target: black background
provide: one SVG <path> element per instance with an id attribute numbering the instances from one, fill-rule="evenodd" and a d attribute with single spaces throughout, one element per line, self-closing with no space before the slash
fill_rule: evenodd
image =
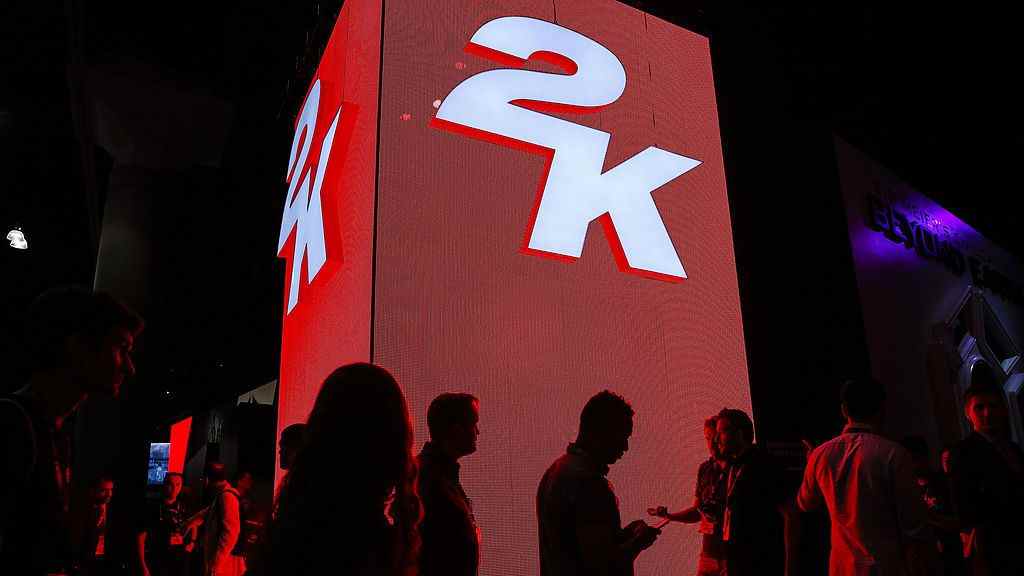
<path id="1" fill-rule="evenodd" d="M 875 0 L 844 6 L 733 1 L 629 2 L 642 9 L 711 37 L 756 417 L 763 435 L 769 439 L 824 438 L 837 430 L 836 390 L 839 379 L 865 370 L 867 356 L 835 173 L 831 133 L 840 134 L 1009 251 L 1020 255 L 1024 246 L 1016 207 L 1020 117 L 1011 27 L 1016 15 L 964 5 L 917 7 Z M 0 14 L 0 226 L 22 225 L 32 245 L 28 253 L 2 248 L 4 388 L 13 388 L 24 375 L 17 352 L 23 309 L 45 287 L 68 282 L 90 284 L 111 159 L 100 147 L 79 145 L 73 95 L 84 89 L 75 72 L 95 65 L 136 59 L 179 85 L 218 97 L 233 107 L 233 119 L 220 167 L 181 170 L 172 177 L 183 193 L 164 203 L 154 229 L 164 264 L 154 285 L 140 365 L 141 418 L 158 423 L 276 378 L 283 266 L 274 258 L 280 216 L 283 167 L 295 114 L 341 1 L 201 2 L 190 0 L 160 5 L 158 14 L 107 2 L 6 2 Z M 217 285 L 216 298 L 202 298 L 199 279 Z M 206 242 L 206 254 L 198 257 L 195 241 Z M 192 209 L 202 189 L 204 210 Z M 209 136 L 197 125 L 196 141 Z"/>

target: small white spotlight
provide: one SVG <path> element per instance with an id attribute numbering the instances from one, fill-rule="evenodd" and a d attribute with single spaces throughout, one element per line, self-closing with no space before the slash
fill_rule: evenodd
<path id="1" fill-rule="evenodd" d="M 20 227 L 14 227 L 7 233 L 6 238 L 10 243 L 9 245 L 13 248 L 21 250 L 28 250 L 28 243 L 26 238 Z"/>

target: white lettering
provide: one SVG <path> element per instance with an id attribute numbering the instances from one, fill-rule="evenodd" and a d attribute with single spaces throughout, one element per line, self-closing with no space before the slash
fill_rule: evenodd
<path id="1" fill-rule="evenodd" d="M 310 170 L 306 163 L 314 134 L 319 106 L 320 82 L 318 78 L 310 91 L 296 127 L 290 154 L 287 179 L 289 186 L 283 213 L 278 249 L 280 255 L 294 230 L 295 236 L 294 252 L 291 256 L 290 285 L 288 289 L 287 313 L 291 312 L 297 304 L 301 273 L 301 264 L 305 256 L 307 264 L 307 284 L 312 282 L 328 259 L 324 231 L 321 190 L 341 112 L 339 107 L 323 140 L 314 178 L 310 183 Z"/>
<path id="2" fill-rule="evenodd" d="M 605 47 L 576 32 L 546 21 L 523 17 L 504 17 L 487 22 L 473 36 L 469 44 L 526 60 L 532 57 L 547 60 L 561 66 L 568 73 L 558 74 L 512 69 L 489 70 L 472 76 L 455 87 L 441 102 L 436 119 L 553 150 L 550 167 L 529 236 L 528 249 L 576 258 L 581 255 L 589 222 L 606 215 L 612 226 L 606 226 L 610 242 L 620 244 L 626 268 L 681 280 L 687 276 L 651 195 L 654 190 L 699 165 L 700 161 L 651 146 L 602 174 L 610 134 L 528 109 L 530 107 L 570 112 L 601 108 L 618 100 L 626 86 L 626 73 L 619 59 Z"/>

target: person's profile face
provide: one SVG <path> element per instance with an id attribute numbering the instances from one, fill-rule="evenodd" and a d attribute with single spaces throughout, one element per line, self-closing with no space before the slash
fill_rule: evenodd
<path id="1" fill-rule="evenodd" d="M 948 449 L 942 451 L 941 456 L 941 465 L 944 473 L 948 475 L 951 470 L 952 458 L 951 451 Z"/>
<path id="2" fill-rule="evenodd" d="M 176 500 L 180 493 L 182 488 L 182 477 L 175 475 L 169 475 L 165 477 L 164 486 L 164 492 L 166 497 L 170 500 Z"/>
<path id="3" fill-rule="evenodd" d="M 457 424 L 453 429 L 455 442 L 459 453 L 463 456 L 477 452 L 477 440 L 479 436 L 479 402 L 473 402 L 464 422 Z"/>
<path id="4" fill-rule="evenodd" d="M 115 398 L 119 395 L 120 388 L 125 378 L 135 375 L 134 356 L 134 335 L 128 328 L 116 327 L 94 346 L 85 345 L 77 347 L 77 353 L 84 357 L 79 363 L 88 387 L 88 391 L 102 393 Z"/>
<path id="5" fill-rule="evenodd" d="M 1007 408 L 1003 398 L 990 394 L 982 394 L 971 398 L 965 410 L 974 431 L 988 434 L 997 433 L 1005 430 L 1008 417 Z"/>
<path id="6" fill-rule="evenodd" d="M 113 496 L 114 486 L 113 481 L 101 481 L 97 486 L 95 495 L 97 504 L 109 504 Z"/>
<path id="7" fill-rule="evenodd" d="M 709 426 L 704 426 L 704 435 L 708 452 L 711 457 L 717 457 L 718 453 L 716 441 L 716 431 L 715 427 Z"/>
<path id="8" fill-rule="evenodd" d="M 297 453 L 297 447 L 283 440 L 279 444 L 279 465 L 282 470 L 289 470 L 294 462 L 295 457 Z"/>
<path id="9" fill-rule="evenodd" d="M 743 434 L 738 428 L 736 428 L 728 418 L 719 418 L 716 423 L 716 440 L 718 448 L 722 455 L 729 457 L 735 457 L 741 453 L 748 443 Z"/>
<path id="10" fill-rule="evenodd" d="M 610 427 L 609 432 L 605 440 L 605 452 L 607 456 L 604 460 L 607 465 L 613 464 L 622 458 L 629 449 L 629 442 L 633 429 L 632 418 L 627 418 L 618 426 L 614 426 Z"/>

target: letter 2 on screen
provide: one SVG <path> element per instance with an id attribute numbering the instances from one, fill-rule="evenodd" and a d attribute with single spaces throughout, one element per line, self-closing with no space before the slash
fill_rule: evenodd
<path id="1" fill-rule="evenodd" d="M 311 283 L 327 261 L 327 253 L 321 196 L 321 190 L 341 112 L 339 107 L 323 140 L 314 178 L 310 183 L 310 169 L 306 161 L 311 147 L 318 116 L 321 86 L 319 77 L 312 87 L 301 112 L 294 134 L 288 166 L 287 179 L 289 185 L 284 207 L 278 247 L 279 256 L 284 257 L 283 252 L 289 237 L 295 231 L 295 242 L 291 262 L 290 284 L 288 288 L 287 314 L 291 312 L 297 304 L 301 274 L 301 264 L 305 253 L 307 265 L 307 283 Z"/>
<path id="2" fill-rule="evenodd" d="M 494 69 L 477 74 L 461 82 L 445 97 L 436 114 L 433 126 L 508 145 L 529 144 L 550 155 L 550 164 L 533 220 L 528 229 L 526 251 L 573 259 L 581 256 L 589 223 L 599 217 L 622 270 L 670 281 L 680 281 L 687 276 L 651 195 L 654 190 L 699 165 L 700 161 L 651 146 L 604 173 L 601 173 L 611 134 L 538 112 L 543 111 L 578 112 L 594 111 L 617 101 L 626 87 L 626 73 L 619 59 L 605 47 L 584 35 L 546 21 L 524 17 L 502 17 L 483 24 L 472 37 L 466 51 L 518 67 L 531 58 L 545 60 L 565 70 L 565 75 L 513 69 Z"/>

